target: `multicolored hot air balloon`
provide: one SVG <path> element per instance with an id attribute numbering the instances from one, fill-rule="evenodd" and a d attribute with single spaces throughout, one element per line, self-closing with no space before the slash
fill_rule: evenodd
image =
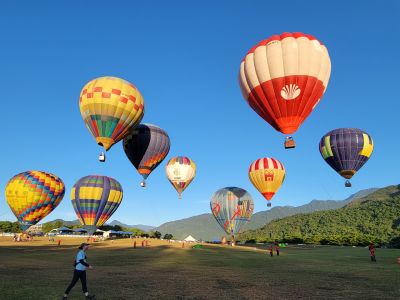
<path id="1" fill-rule="evenodd" d="M 192 181 L 194 179 L 196 171 L 196 166 L 193 160 L 187 157 L 179 156 L 173 158 L 169 160 L 166 166 L 166 173 L 167 177 L 171 183 L 177 191 L 180 199 L 182 193 Z"/>
<path id="2" fill-rule="evenodd" d="M 168 135 L 164 130 L 157 126 L 149 124 L 141 124 L 136 128 L 127 136 L 123 139 L 123 146 L 125 154 L 138 171 L 143 177 L 143 180 L 140 185 L 145 188 L 146 184 L 145 181 L 152 171 L 162 162 L 169 152 L 170 148 L 170 140 Z"/>
<path id="3" fill-rule="evenodd" d="M 258 114 L 275 129 L 285 134 L 294 134 L 320 101 L 327 87 L 331 71 L 331 63 L 327 48 L 313 36 L 297 32 L 298 33 L 284 33 L 280 35 L 275 35 L 259 43 L 250 50 L 241 63 L 239 76 L 240 86 L 244 97 L 253 110 Z"/>
<path id="4" fill-rule="evenodd" d="M 354 128 L 339 128 L 329 132 L 322 137 L 319 146 L 320 152 L 325 161 L 337 172 L 344 178 L 349 179 L 368 161 L 373 151 L 374 146 L 373 141 L 370 135 L 364 131 Z M 346 187 L 351 187 L 351 183 L 348 179 L 345 184 Z"/>
<path id="5" fill-rule="evenodd" d="M 117 209 L 122 201 L 123 195 L 122 187 L 118 181 L 112 178 L 106 176 L 90 175 L 82 178 L 76 182 L 71 191 L 70 197 L 76 214 L 82 225 L 87 226 L 90 230 L 92 232 L 99 226 L 103 225 Z"/>
<path id="6" fill-rule="evenodd" d="M 63 198 L 65 191 L 65 186 L 62 180 L 58 177 L 50 173 L 39 171 L 27 171 L 16 175 L 8 181 L 5 191 L 5 195 L 7 202 L 20 224 L 21 230 L 26 231 L 30 226 L 34 225 L 40 221 L 56 208 Z"/>
<path id="7" fill-rule="evenodd" d="M 215 192 L 212 197 L 210 204 L 211 210 L 217 222 L 225 232 L 233 237 L 239 232 L 240 228 L 250 220 L 254 209 L 254 204 L 251 195 L 244 189 L 236 187 L 225 187 Z"/>
<path id="8" fill-rule="evenodd" d="M 258 159 L 251 164 L 249 170 L 249 178 L 252 183 L 256 188 L 265 198 L 268 202 L 267 206 L 270 207 L 271 205 L 270 201 L 278 190 L 282 184 L 285 178 L 285 169 L 282 163 L 278 160 L 273 158 L 268 158 L 267 157 Z"/>
<path id="9" fill-rule="evenodd" d="M 86 126 L 94 137 L 97 143 L 107 151 L 116 143 L 125 137 L 131 129 L 138 125 L 143 117 L 144 113 L 144 101 L 142 96 L 134 85 L 122 79 L 114 77 L 102 77 L 93 80 L 86 84 L 82 90 L 80 96 L 79 104 L 81 114 Z"/>

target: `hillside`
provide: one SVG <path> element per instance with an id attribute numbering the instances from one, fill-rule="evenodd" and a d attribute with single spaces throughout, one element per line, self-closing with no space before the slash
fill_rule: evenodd
<path id="1" fill-rule="evenodd" d="M 274 220 L 297 214 L 303 214 L 316 211 L 320 211 L 341 208 L 353 200 L 369 194 L 377 190 L 377 189 L 372 188 L 370 189 L 362 190 L 357 193 L 352 195 L 344 200 L 339 201 L 329 200 L 325 201 L 321 200 L 314 200 L 307 204 L 298 207 L 286 206 L 277 206 L 267 211 L 263 211 L 255 213 L 249 223 L 244 226 L 242 230 L 244 231 L 252 229 L 257 229 Z M 177 239 L 183 239 L 189 234 L 198 239 L 207 240 L 220 239 L 225 233 L 219 226 L 212 215 L 213 214 L 204 214 L 166 223 L 163 224 L 156 229 L 163 234 L 170 233 Z"/>
<path id="2" fill-rule="evenodd" d="M 142 230 L 147 232 L 155 228 L 155 226 L 144 225 L 140 224 L 136 225 L 128 225 L 121 222 L 117 220 L 113 220 L 112 222 L 105 224 L 113 226 L 118 225 L 124 228 L 134 228 Z M 56 219 L 51 221 L 43 223 L 44 224 L 59 222 L 62 222 L 63 226 L 80 226 L 80 221 L 77 219 L 72 221 L 68 221 L 61 219 Z"/>
<path id="3" fill-rule="evenodd" d="M 314 212 L 313 213 L 296 215 L 273 221 L 260 229 L 247 231 L 236 237 L 240 240 L 244 241 L 254 240 L 259 242 L 264 241 L 283 240 L 291 242 L 317 243 L 322 244 L 351 245 L 365 245 L 372 241 L 375 243 L 384 244 L 395 240 L 400 234 L 400 185 L 396 185 L 377 190 L 363 197 L 358 197 L 354 199 L 342 208 L 334 210 Z"/>

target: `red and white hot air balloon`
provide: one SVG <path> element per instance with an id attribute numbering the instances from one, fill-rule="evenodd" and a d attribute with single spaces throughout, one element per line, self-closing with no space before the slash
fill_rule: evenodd
<path id="1" fill-rule="evenodd" d="M 327 48 L 313 36 L 296 32 L 298 33 L 284 33 L 280 35 L 275 35 L 261 42 L 252 48 L 241 62 L 239 78 L 241 89 L 244 97 L 251 107 L 255 111 L 276 130 L 286 134 L 294 134 L 309 115 L 321 99 L 327 87 L 331 71 L 331 63 Z M 293 148 L 295 143 L 288 143 L 287 148 Z"/>

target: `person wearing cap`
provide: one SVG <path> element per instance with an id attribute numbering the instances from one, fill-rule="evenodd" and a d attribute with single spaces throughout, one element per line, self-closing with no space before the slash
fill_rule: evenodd
<path id="1" fill-rule="evenodd" d="M 73 277 L 71 282 L 67 288 L 64 294 L 63 299 L 67 299 L 70 291 L 75 285 L 79 279 L 80 279 L 82 286 L 82 290 L 85 295 L 86 299 L 95 299 L 95 295 L 89 295 L 87 287 L 86 276 L 86 268 L 91 269 L 93 269 L 93 267 L 87 263 L 86 258 L 87 260 L 86 252 L 89 248 L 89 244 L 85 243 L 82 243 L 79 248 L 80 250 L 77 255 L 74 264 L 74 268 L 75 266 Z"/>

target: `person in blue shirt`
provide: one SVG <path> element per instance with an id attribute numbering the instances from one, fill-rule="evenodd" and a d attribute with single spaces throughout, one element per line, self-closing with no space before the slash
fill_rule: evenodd
<path id="1" fill-rule="evenodd" d="M 87 263 L 87 259 L 86 252 L 89 248 L 89 244 L 85 243 L 82 243 L 79 248 L 80 250 L 77 255 L 75 261 L 74 266 L 75 266 L 72 280 L 68 287 L 67 288 L 64 294 L 63 299 L 67 299 L 70 291 L 75 285 L 79 279 L 80 279 L 82 286 L 83 293 L 85 294 L 87 300 L 88 299 L 95 299 L 95 295 L 89 295 L 87 287 L 86 276 L 86 269 L 93 269 L 93 267 Z"/>

